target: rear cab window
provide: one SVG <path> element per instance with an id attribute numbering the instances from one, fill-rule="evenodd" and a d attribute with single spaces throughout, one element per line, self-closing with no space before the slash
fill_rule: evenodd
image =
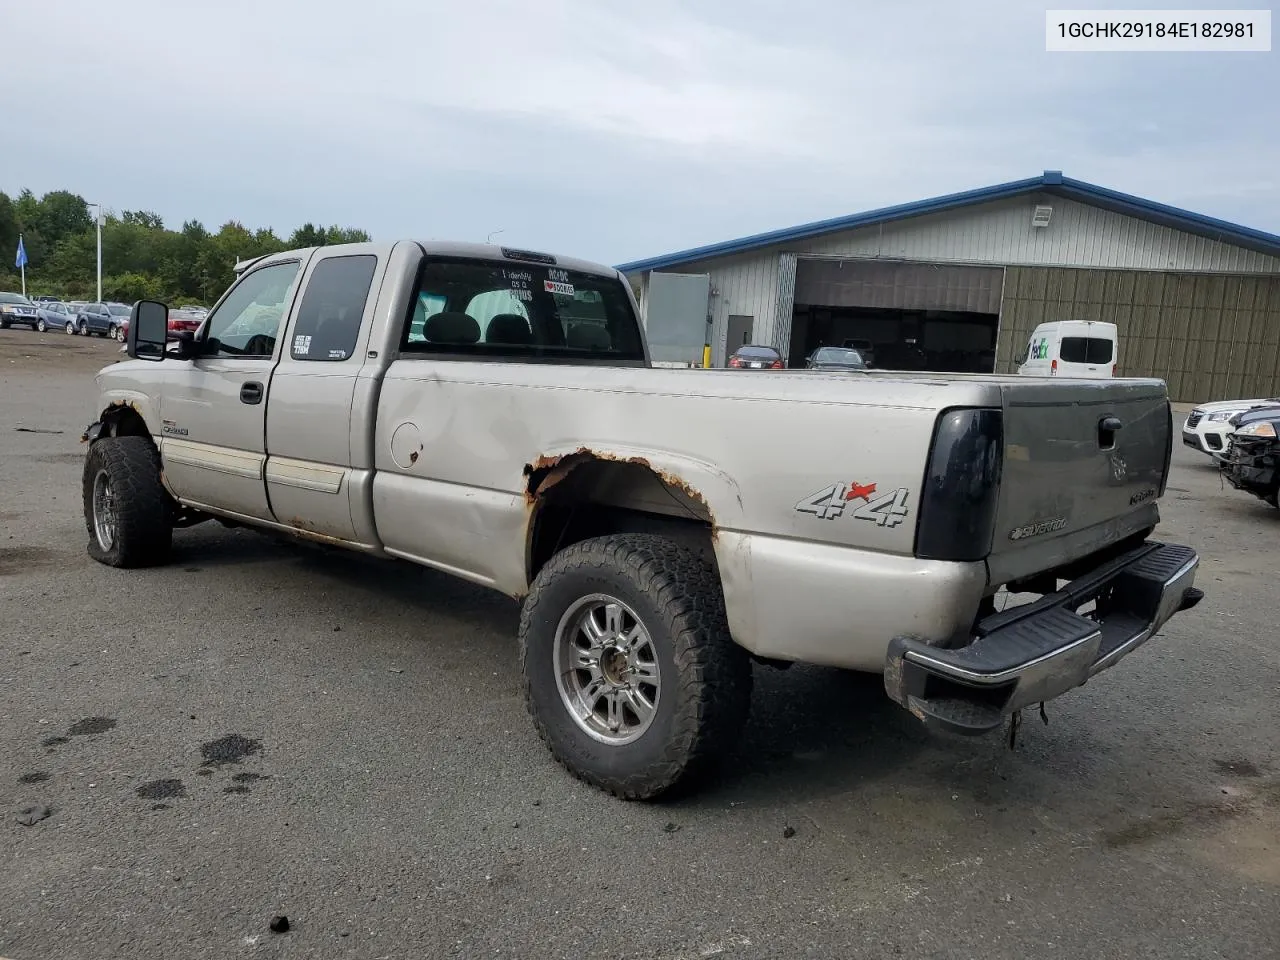
<path id="1" fill-rule="evenodd" d="M 402 355 L 545 362 L 578 362 L 617 365 L 641 365 L 645 359 L 639 324 L 626 290 L 619 278 L 534 263 L 493 261 L 459 257 L 431 257 L 422 268 L 412 312 L 405 325 L 400 346 Z"/>

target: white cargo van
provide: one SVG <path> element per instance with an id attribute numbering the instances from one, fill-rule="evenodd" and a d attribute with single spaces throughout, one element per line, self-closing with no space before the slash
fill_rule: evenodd
<path id="1" fill-rule="evenodd" d="M 1118 334 L 1116 324 L 1102 322 L 1073 320 L 1048 322 L 1038 325 L 1019 358 L 1018 374 L 1028 376 L 1057 376 L 1079 378 L 1109 378 L 1115 376 L 1117 363 Z"/>

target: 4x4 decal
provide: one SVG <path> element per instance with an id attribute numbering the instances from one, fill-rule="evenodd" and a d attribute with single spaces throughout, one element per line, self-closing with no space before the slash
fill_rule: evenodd
<path id="1" fill-rule="evenodd" d="M 906 488 L 899 488 L 872 500 L 877 488 L 875 483 L 863 484 L 855 482 L 851 484 L 838 483 L 831 485 L 804 498 L 796 504 L 794 509 L 798 512 L 811 514 L 820 519 L 831 520 L 844 515 L 846 508 L 854 505 L 859 500 L 864 502 L 851 512 L 854 518 L 873 522 L 882 527 L 897 527 L 908 515 L 907 501 L 910 491 Z"/>

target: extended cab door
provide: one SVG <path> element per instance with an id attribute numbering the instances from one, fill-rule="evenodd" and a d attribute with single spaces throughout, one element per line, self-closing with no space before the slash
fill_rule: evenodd
<path id="1" fill-rule="evenodd" d="M 377 542 L 370 522 L 356 522 L 369 513 L 361 504 L 367 499 L 373 464 L 368 454 L 353 449 L 353 416 L 372 420 L 372 409 L 354 409 L 357 380 L 368 352 L 369 332 L 387 260 L 373 245 L 356 252 L 348 244 L 333 251 L 319 250 L 309 262 L 298 306 L 272 380 L 266 423 L 268 457 L 265 474 L 268 499 L 277 521 L 296 529 L 372 548 Z"/>
<path id="2" fill-rule="evenodd" d="M 264 479 L 267 398 L 280 347 L 278 337 L 295 295 L 303 261 L 295 258 L 269 261 L 245 273 L 211 313 L 198 340 L 198 354 L 192 362 L 174 362 L 168 371 L 161 406 L 162 428 L 161 449 L 167 483 L 181 500 L 251 518 L 272 520 Z"/>

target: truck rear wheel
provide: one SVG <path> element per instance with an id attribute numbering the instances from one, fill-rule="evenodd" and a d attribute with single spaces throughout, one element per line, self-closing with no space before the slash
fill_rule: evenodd
<path id="1" fill-rule="evenodd" d="M 161 564 L 168 559 L 172 542 L 173 502 L 160 480 L 160 459 L 149 438 L 136 436 L 106 437 L 93 443 L 87 454 L 82 478 L 83 506 L 88 536 L 88 553 L 96 561 L 115 567 L 137 567 Z"/>
<path id="2" fill-rule="evenodd" d="M 540 735 L 558 761 L 579 778 L 626 800 L 652 800 L 691 785 L 729 748 L 742 729 L 748 713 L 752 679 L 749 655 L 730 638 L 720 585 L 712 567 L 693 552 L 660 536 L 626 534 L 592 539 L 570 546 L 555 556 L 541 569 L 523 606 L 519 633 L 526 704 Z"/>

